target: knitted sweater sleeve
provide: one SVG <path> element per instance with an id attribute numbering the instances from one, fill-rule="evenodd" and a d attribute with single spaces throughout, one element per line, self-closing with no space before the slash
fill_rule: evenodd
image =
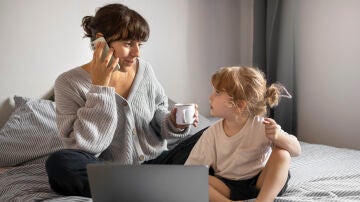
<path id="1" fill-rule="evenodd" d="M 94 154 L 98 154 L 105 150 L 110 144 L 113 138 L 116 127 L 117 119 L 115 92 L 114 88 L 92 85 L 91 83 L 87 83 L 82 79 L 68 73 L 64 73 L 57 78 L 54 89 L 56 100 L 56 107 L 57 123 L 61 139 L 65 148 L 78 149 L 86 151 Z"/>

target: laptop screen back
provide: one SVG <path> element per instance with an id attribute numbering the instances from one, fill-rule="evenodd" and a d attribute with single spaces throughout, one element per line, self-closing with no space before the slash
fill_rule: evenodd
<path id="1" fill-rule="evenodd" d="M 162 201 L 197 202 L 208 201 L 208 168 L 204 166 L 165 165 L 122 165 L 114 163 L 106 163 L 104 164 L 90 164 L 87 166 L 90 186 L 92 197 L 94 202 L 121 201 Z"/>

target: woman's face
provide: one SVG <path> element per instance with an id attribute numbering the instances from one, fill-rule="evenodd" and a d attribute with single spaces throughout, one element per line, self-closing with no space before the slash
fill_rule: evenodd
<path id="1" fill-rule="evenodd" d="M 131 66 L 136 63 L 136 59 L 140 56 L 140 48 L 142 44 L 141 42 L 137 41 L 130 41 L 132 40 L 124 41 L 120 40 L 118 41 L 114 41 L 110 43 L 110 48 L 111 46 L 114 50 L 114 56 L 118 57 L 119 59 L 119 63 L 121 67 L 127 67 Z"/>

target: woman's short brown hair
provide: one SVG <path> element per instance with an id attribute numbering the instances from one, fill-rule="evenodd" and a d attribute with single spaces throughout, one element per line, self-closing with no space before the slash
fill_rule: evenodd
<path id="1" fill-rule="evenodd" d="M 124 5 L 120 4 L 110 4 L 103 7 L 99 8 L 96 12 L 95 16 L 85 16 L 82 20 L 82 26 L 85 32 L 84 37 L 89 37 L 94 41 L 96 33 L 102 33 L 104 37 L 108 43 L 118 40 L 128 40 L 147 41 L 149 36 L 150 31 L 149 26 L 147 22 L 140 14 Z"/>

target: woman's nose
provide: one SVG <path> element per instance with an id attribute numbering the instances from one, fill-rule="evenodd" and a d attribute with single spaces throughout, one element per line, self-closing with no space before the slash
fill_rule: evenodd
<path id="1" fill-rule="evenodd" d="M 139 44 L 134 45 L 131 49 L 131 55 L 137 57 L 141 56 L 140 55 L 140 48 Z"/>

